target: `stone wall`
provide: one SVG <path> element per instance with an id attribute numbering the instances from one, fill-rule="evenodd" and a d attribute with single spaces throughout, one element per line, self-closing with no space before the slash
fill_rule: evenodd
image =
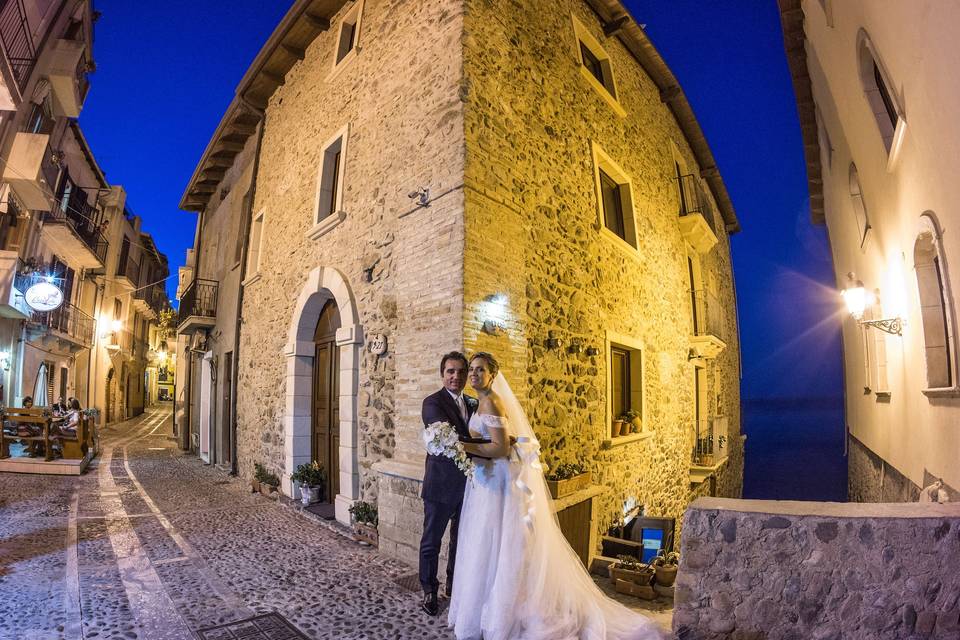
<path id="1" fill-rule="evenodd" d="M 694 157 L 657 87 L 619 40 L 604 37 L 597 15 L 581 0 L 515 2 L 467 0 L 464 43 L 466 168 L 465 182 L 464 339 L 467 347 L 499 354 L 505 373 L 524 404 L 542 443 L 547 465 L 576 460 L 588 462 L 596 481 L 610 488 L 599 501 L 598 528 L 605 529 L 631 496 L 646 505 L 649 513 L 680 518 L 692 495 L 688 478 L 694 413 L 693 366 L 687 361 L 691 321 L 686 244 L 679 228 L 674 148 L 690 172 L 697 173 Z M 722 410 L 730 424 L 730 460 L 713 487 L 724 496 L 739 496 L 742 485 L 742 443 L 740 439 L 738 345 L 729 243 L 721 222 L 718 226 L 719 244 L 701 259 L 704 280 L 716 293 L 724 309 L 726 350 L 706 368 L 710 416 Z M 645 346 L 644 404 L 649 437 L 606 448 L 610 428 L 606 351 L 610 332 L 634 338 Z M 599 231 L 591 142 L 597 144 L 631 176 L 639 248 L 635 249 Z M 621 118 L 580 74 L 571 14 L 575 14 L 608 51 L 625 117 Z M 506 295 L 505 334 L 491 336 L 481 331 L 490 295 Z M 596 357 L 571 353 L 565 348 L 576 341 L 600 349 Z M 562 339 L 563 348 L 547 349 L 547 337 Z"/>
<path id="2" fill-rule="evenodd" d="M 319 266 L 336 270 L 343 278 L 365 340 L 374 335 L 387 336 L 387 353 L 377 356 L 363 346 L 357 362 L 349 365 L 356 374 L 356 395 L 341 399 L 341 419 L 353 417 L 357 432 L 341 430 L 341 457 L 348 442 L 360 475 L 359 498 L 376 498 L 376 475 L 369 467 L 379 460 L 400 457 L 422 463 L 420 404 L 424 395 L 439 387 L 439 355 L 461 345 L 463 125 L 460 96 L 462 11 L 457 0 L 364 2 L 357 51 L 334 71 L 333 58 L 341 14 L 307 48 L 305 58 L 289 71 L 267 107 L 254 211 L 266 212 L 259 277 L 245 287 L 239 359 L 238 452 L 241 475 L 250 476 L 256 461 L 283 475 L 289 447 L 284 418 L 300 408 L 284 382 L 288 372 L 284 346 L 301 321 L 293 311 L 310 272 Z M 316 185 L 323 144 L 346 125 L 350 125 L 344 161 L 343 221 L 313 240 L 307 235 L 314 225 Z M 432 203 L 418 208 L 407 195 L 421 186 L 431 188 Z M 308 412 L 293 414 L 293 420 L 310 421 Z"/>
<path id="3" fill-rule="evenodd" d="M 848 499 L 852 502 L 916 502 L 921 489 L 891 465 L 878 456 L 850 433 L 848 437 Z"/>
<path id="4" fill-rule="evenodd" d="M 685 516 L 681 566 L 676 585 L 673 628 L 678 638 L 690 640 L 778 638 L 782 639 L 897 638 L 956 638 L 960 630 L 960 505 L 914 504 L 862 504 L 731 500 L 704 498 L 692 503 Z"/>

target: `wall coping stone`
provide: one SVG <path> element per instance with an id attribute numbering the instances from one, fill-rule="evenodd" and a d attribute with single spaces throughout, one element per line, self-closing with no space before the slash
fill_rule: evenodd
<path id="1" fill-rule="evenodd" d="M 417 464 L 395 460 L 382 460 L 372 464 L 372 469 L 382 475 L 396 477 L 411 480 L 422 483 L 425 469 L 423 463 Z"/>
<path id="2" fill-rule="evenodd" d="M 796 516 L 819 516 L 839 518 L 933 518 L 945 517 L 960 518 L 960 503 L 856 503 L 756 500 L 702 497 L 695 500 L 687 510 L 740 512 Z"/>

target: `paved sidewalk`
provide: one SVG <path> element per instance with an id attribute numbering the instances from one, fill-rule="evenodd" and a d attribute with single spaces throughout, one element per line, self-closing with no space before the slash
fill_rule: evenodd
<path id="1" fill-rule="evenodd" d="M 417 595 L 397 585 L 397 579 L 411 574 L 411 569 L 363 547 L 263 496 L 249 493 L 249 486 L 179 451 L 171 436 L 170 408 L 163 407 L 101 432 L 101 454 L 83 477 L 0 474 L 0 638 L 36 639 L 71 638 L 173 640 L 198 638 L 197 630 L 273 612 L 279 613 L 309 638 L 328 639 L 452 638 L 441 618 L 431 618 L 419 611 Z M 253 637 L 291 637 L 278 633 Z"/>

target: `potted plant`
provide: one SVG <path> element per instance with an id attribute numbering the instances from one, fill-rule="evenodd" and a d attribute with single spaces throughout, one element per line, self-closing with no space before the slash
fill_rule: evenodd
<path id="1" fill-rule="evenodd" d="M 650 585 L 653 580 L 655 572 L 651 566 L 630 555 L 617 555 L 617 561 L 610 565 L 610 576 L 614 583 L 618 580 L 624 580 L 641 585 Z"/>
<path id="2" fill-rule="evenodd" d="M 629 429 L 630 433 L 640 433 L 642 430 L 642 419 L 639 413 L 631 409 L 627 411 L 623 414 L 622 418 Z"/>
<path id="3" fill-rule="evenodd" d="M 355 535 L 355 539 L 359 542 L 372 545 L 377 547 L 378 541 L 378 510 L 376 505 L 362 501 L 358 501 L 349 507 Z"/>
<path id="4" fill-rule="evenodd" d="M 559 464 L 554 471 L 546 478 L 551 495 L 554 499 L 558 499 L 590 486 L 591 474 L 582 463 L 576 462 Z"/>
<path id="5" fill-rule="evenodd" d="M 323 466 L 316 461 L 299 465 L 293 474 L 291 474 L 291 480 L 297 483 L 300 489 L 301 495 L 301 500 L 304 506 L 319 502 L 321 493 L 326 481 L 326 474 Z"/>
<path id="6" fill-rule="evenodd" d="M 655 579 L 657 584 L 662 586 L 669 587 L 673 585 L 676 579 L 680 557 L 677 552 L 667 552 L 662 548 L 656 557 L 652 560 L 651 564 L 655 571 Z"/>
<path id="7" fill-rule="evenodd" d="M 262 480 L 267 476 L 267 472 L 261 463 L 254 463 L 254 475 L 251 481 L 251 493 L 259 493 Z"/>
<path id="8" fill-rule="evenodd" d="M 623 435 L 623 429 L 625 424 L 622 418 L 618 418 L 613 421 L 611 430 L 611 434 L 612 438 L 616 438 Z"/>
<path id="9" fill-rule="evenodd" d="M 279 477 L 268 471 L 261 464 L 255 464 L 255 480 L 259 481 L 258 487 L 261 494 L 268 496 L 277 491 L 280 483 Z"/>

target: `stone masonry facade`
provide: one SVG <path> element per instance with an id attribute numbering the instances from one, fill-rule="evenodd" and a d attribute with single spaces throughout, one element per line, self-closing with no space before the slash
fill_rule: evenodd
<path id="1" fill-rule="evenodd" d="M 960 507 L 951 505 L 826 503 L 729 500 L 710 498 L 693 502 L 685 517 L 681 565 L 675 589 L 676 601 L 672 627 L 677 637 L 687 640 L 753 639 L 770 638 L 823 640 L 845 638 L 956 638 L 960 630 L 960 552 Z"/>
<path id="2" fill-rule="evenodd" d="M 237 454 L 241 476 L 250 476 L 257 461 L 281 476 L 288 472 L 290 456 L 309 455 L 309 394 L 300 380 L 311 374 L 312 356 L 304 342 L 325 299 L 335 298 L 342 318 L 356 318 L 343 343 L 358 346 L 340 370 L 340 486 L 345 498 L 379 503 L 381 550 L 413 563 L 423 515 L 419 495 L 423 463 L 420 412 L 422 398 L 439 387 L 439 356 L 450 349 L 494 351 L 540 438 L 547 465 L 582 460 L 605 489 L 595 503 L 597 530 L 605 530 L 630 498 L 646 505 L 649 514 L 680 517 L 690 500 L 703 492 L 738 497 L 742 486 L 742 444 L 739 426 L 739 354 L 729 240 L 718 213 L 716 246 L 699 258 L 704 285 L 721 301 L 726 349 L 704 365 L 704 411 L 728 418 L 729 460 L 708 482 L 692 488 L 689 473 L 694 417 L 694 363 L 689 362 L 691 315 L 686 243 L 678 222 L 677 155 L 692 174 L 700 172 L 694 155 L 652 80 L 617 37 L 605 38 L 596 14 L 582 1 L 366 0 L 360 3 L 359 39 L 349 60 L 333 66 L 339 19 L 359 6 L 348 2 L 290 70 L 267 104 L 252 212 L 264 217 L 258 272 L 247 271 L 238 359 Z M 616 442 L 609 438 L 607 351 L 611 334 L 642 342 L 645 437 Z M 631 176 L 637 241 L 635 250 L 600 233 L 591 144 L 599 146 Z M 618 116 L 578 72 L 572 14 L 587 26 L 608 52 L 626 117 Z M 345 129 L 342 221 L 316 225 L 317 176 L 325 141 Z M 492 295 L 504 301 L 504 331 L 494 336 L 481 331 Z M 422 187 L 430 188 L 429 206 L 419 206 L 408 194 Z M 573 343 L 598 349 L 596 356 L 568 350 Z M 386 337 L 386 353 L 373 353 L 371 340 Z M 547 348 L 547 338 L 560 339 L 563 347 Z M 336 292 L 316 285 L 334 279 Z"/>

